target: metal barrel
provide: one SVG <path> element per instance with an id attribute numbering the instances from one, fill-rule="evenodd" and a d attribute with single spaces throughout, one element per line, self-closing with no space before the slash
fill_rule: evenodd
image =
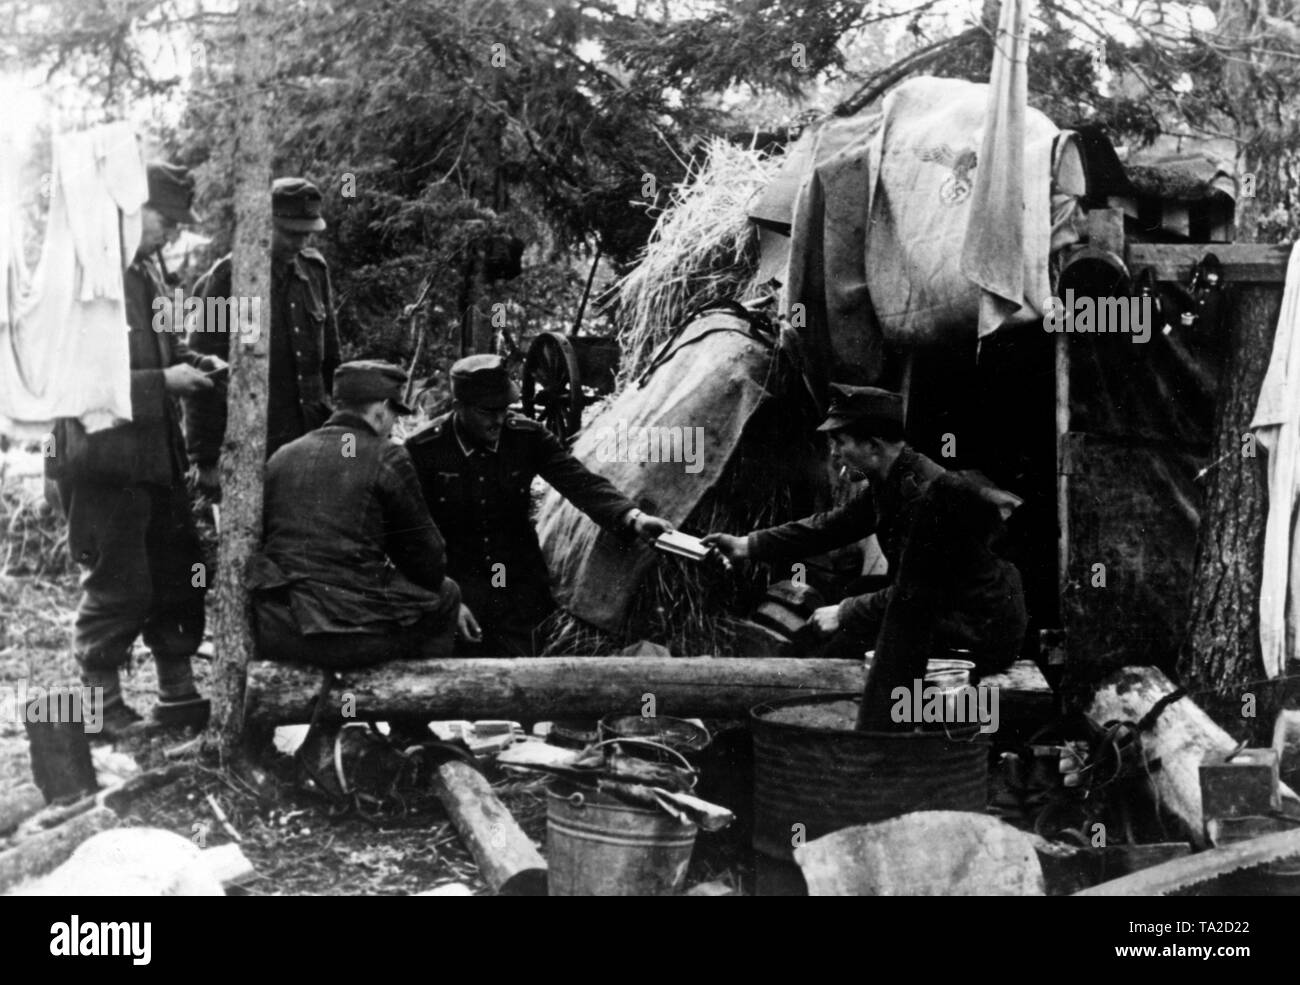
<path id="1" fill-rule="evenodd" d="M 607 795 L 593 791 L 577 791 L 560 783 L 548 790 L 547 849 L 549 896 L 673 896 L 682 889 L 697 833 L 696 825 L 677 821 L 662 812 L 630 806 Z"/>
<path id="2" fill-rule="evenodd" d="M 976 725 L 949 726 L 948 730 L 896 733 L 866 732 L 771 721 L 770 716 L 781 709 L 861 701 L 857 692 L 838 692 L 766 702 L 750 710 L 754 747 L 754 849 L 772 858 L 790 860 L 795 842 L 803 843 L 845 827 L 878 821 L 913 811 L 942 810 L 984 812 L 987 800 L 989 742 Z"/>

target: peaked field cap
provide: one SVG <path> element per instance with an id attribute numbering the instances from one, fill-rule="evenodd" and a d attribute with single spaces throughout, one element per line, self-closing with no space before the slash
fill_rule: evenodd
<path id="1" fill-rule="evenodd" d="M 192 208 L 195 195 L 195 180 L 187 168 L 167 162 L 153 161 L 146 164 L 148 195 L 146 204 L 174 222 L 186 224 L 199 224 L 202 220 Z"/>
<path id="2" fill-rule="evenodd" d="M 272 211 L 274 222 L 285 230 L 299 232 L 319 232 L 327 227 L 322 215 L 322 195 L 316 185 L 301 177 L 281 177 L 272 182 Z"/>
<path id="3" fill-rule="evenodd" d="M 408 379 L 407 373 L 400 367 L 388 362 L 373 360 L 358 360 L 341 364 L 335 371 L 333 379 L 333 398 L 336 402 L 356 404 L 390 400 L 401 414 L 412 414 L 413 410 L 402 401 L 403 389 Z"/>
<path id="4" fill-rule="evenodd" d="M 903 403 L 899 394 L 881 388 L 830 384 L 831 397 L 826 420 L 818 427 L 818 431 L 834 431 L 859 422 L 869 426 L 876 425 L 885 430 L 901 429 L 903 422 Z"/>
<path id="5" fill-rule="evenodd" d="M 504 359 L 500 355 L 480 354 L 462 358 L 452 365 L 449 375 L 453 399 L 475 406 L 500 408 L 509 406 L 519 398 L 520 391 L 510 378 Z"/>

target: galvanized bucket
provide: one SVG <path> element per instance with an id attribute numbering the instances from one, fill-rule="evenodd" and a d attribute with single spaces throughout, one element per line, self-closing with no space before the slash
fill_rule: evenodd
<path id="1" fill-rule="evenodd" d="M 679 822 L 660 811 L 634 807 L 603 793 L 557 785 L 548 790 L 547 849 L 549 895 L 556 896 L 672 896 L 681 891 L 698 829 L 694 824 Z"/>
<path id="2" fill-rule="evenodd" d="M 908 812 L 926 810 L 984 811 L 987 799 L 989 742 L 976 725 L 948 726 L 947 730 L 910 732 L 861 732 L 852 730 L 861 696 L 855 692 L 837 692 L 763 703 L 750 710 L 754 747 L 754 849 L 772 858 L 791 860 L 793 846 L 850 826 L 883 820 Z M 827 718 L 842 717 L 846 725 L 825 727 L 771 720 L 773 715 L 796 707 L 825 711 Z M 842 710 L 848 713 L 840 716 L 830 714 Z"/>

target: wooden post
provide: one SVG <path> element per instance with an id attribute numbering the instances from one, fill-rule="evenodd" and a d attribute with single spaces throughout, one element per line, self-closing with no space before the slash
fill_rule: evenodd
<path id="1" fill-rule="evenodd" d="M 259 545 L 262 528 L 262 488 L 266 441 L 269 336 L 271 325 L 271 229 L 270 166 L 272 145 L 270 88 L 274 71 L 274 40 L 270 29 L 271 11 L 267 0 L 240 0 L 236 22 L 235 85 L 238 96 L 234 160 L 235 231 L 232 296 L 251 300 L 245 309 L 258 324 L 240 324 L 239 344 L 232 344 L 228 423 L 222 458 L 223 520 L 215 584 L 213 711 L 208 741 L 226 761 L 238 754 L 244 724 L 243 707 L 247 664 L 253 649 L 245 575 L 246 560 Z"/>

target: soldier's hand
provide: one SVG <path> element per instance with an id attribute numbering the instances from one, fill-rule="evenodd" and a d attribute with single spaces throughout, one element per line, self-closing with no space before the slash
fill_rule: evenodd
<path id="1" fill-rule="evenodd" d="M 703 543 L 718 550 L 725 557 L 731 560 L 743 559 L 749 557 L 748 538 L 719 533 L 712 533 L 701 538 Z"/>
<path id="2" fill-rule="evenodd" d="M 839 605 L 831 605 L 816 608 L 810 617 L 809 624 L 823 635 L 830 635 L 838 631 L 840 627 L 840 620 Z"/>
<path id="3" fill-rule="evenodd" d="M 674 528 L 670 522 L 660 517 L 642 513 L 634 520 L 634 528 L 637 535 L 646 540 L 653 540 L 664 533 L 671 532 Z"/>
<path id="4" fill-rule="evenodd" d="M 477 621 L 469 607 L 461 603 L 457 619 L 458 632 L 462 637 L 471 642 L 482 642 L 482 631 Z"/>
<path id="5" fill-rule="evenodd" d="M 169 394 L 180 396 L 213 389 L 214 384 L 203 372 L 186 363 L 179 363 L 163 370 L 164 381 L 166 390 Z"/>

